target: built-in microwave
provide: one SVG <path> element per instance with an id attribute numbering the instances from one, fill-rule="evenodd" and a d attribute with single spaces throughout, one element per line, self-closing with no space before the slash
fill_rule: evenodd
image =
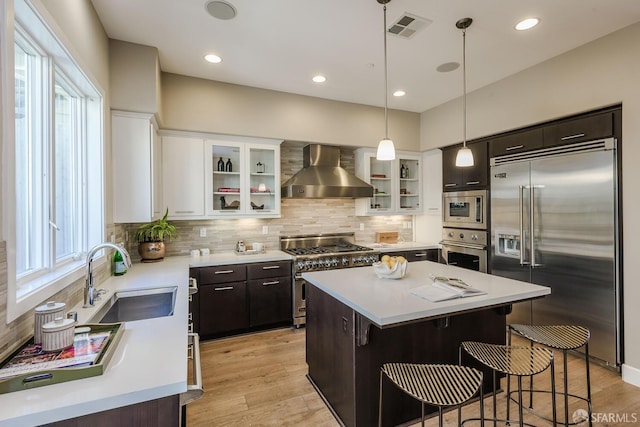
<path id="1" fill-rule="evenodd" d="M 480 229 L 487 229 L 487 225 L 486 206 L 488 201 L 486 190 L 474 190 L 470 191 L 450 192 L 443 193 L 443 227 L 465 228 Z"/>

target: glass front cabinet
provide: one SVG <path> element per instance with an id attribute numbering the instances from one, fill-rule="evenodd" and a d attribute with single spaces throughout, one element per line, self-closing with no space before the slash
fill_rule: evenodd
<path id="1" fill-rule="evenodd" d="M 280 143 L 283 141 L 266 139 L 224 136 L 219 139 L 206 139 L 205 144 L 205 159 L 208 163 L 207 170 L 208 176 L 205 182 L 207 216 L 224 217 L 280 217 Z"/>
<path id="2" fill-rule="evenodd" d="M 376 150 L 368 148 L 355 150 L 356 175 L 374 187 L 374 194 L 372 198 L 364 198 L 356 199 L 356 216 L 403 214 L 416 214 L 422 212 L 421 203 L 422 192 L 421 183 L 420 155 L 416 153 L 396 152 L 396 159 L 392 161 L 380 161 L 376 159 Z"/>

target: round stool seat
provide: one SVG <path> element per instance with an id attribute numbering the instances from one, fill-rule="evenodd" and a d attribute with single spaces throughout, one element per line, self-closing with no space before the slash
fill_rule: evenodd
<path id="1" fill-rule="evenodd" d="M 397 363 L 387 363 L 382 366 L 382 371 L 395 385 L 411 396 L 425 403 L 436 406 L 454 406 L 459 405 L 467 401 L 477 393 L 482 381 L 482 374 L 479 370 L 464 366 Z"/>
<path id="2" fill-rule="evenodd" d="M 534 342 L 553 348 L 561 350 L 574 350 L 584 346 L 590 341 L 590 331 L 584 327 L 572 325 L 534 325 L 512 324 L 508 326 L 516 332 L 526 338 Z"/>
<path id="3" fill-rule="evenodd" d="M 550 365 L 553 359 L 553 351 L 540 347 L 516 346 L 501 345 L 467 341 L 462 343 L 461 346 L 467 353 L 483 364 L 499 372 L 510 375 L 523 376 L 529 376 L 537 374 L 547 369 Z"/>

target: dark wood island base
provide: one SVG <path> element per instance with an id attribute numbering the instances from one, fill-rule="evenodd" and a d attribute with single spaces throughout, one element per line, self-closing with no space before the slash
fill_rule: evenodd
<path id="1" fill-rule="evenodd" d="M 381 364 L 388 362 L 458 364 L 459 344 L 468 340 L 499 344 L 505 344 L 506 313 L 509 309 L 509 304 L 456 314 L 446 317 L 432 318 L 381 328 L 373 324 L 365 317 L 315 286 L 307 286 L 306 358 L 308 366 L 308 377 L 343 426 L 374 426 L 378 424 L 379 381 Z M 382 426 L 393 426 L 420 418 L 420 403 L 400 391 L 385 379 Z M 492 375 L 490 370 L 483 369 L 485 392 L 492 390 Z M 464 364 L 482 369 L 467 359 Z M 427 406 L 426 411 L 437 411 Z"/>

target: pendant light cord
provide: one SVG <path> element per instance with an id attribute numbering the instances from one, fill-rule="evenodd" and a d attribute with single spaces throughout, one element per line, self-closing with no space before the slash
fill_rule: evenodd
<path id="1" fill-rule="evenodd" d="M 384 87 L 385 93 L 385 104 L 384 108 L 385 116 L 385 139 L 388 139 L 388 116 L 387 95 L 388 91 L 387 58 L 387 7 L 385 3 L 383 6 L 384 16 L 383 20 L 384 50 L 384 73 L 385 83 Z"/>
<path id="2" fill-rule="evenodd" d="M 463 147 L 466 147 L 467 131 L 467 103 L 466 96 L 467 98 L 466 79 L 466 28 L 464 28 L 462 32 L 463 36 Z"/>

